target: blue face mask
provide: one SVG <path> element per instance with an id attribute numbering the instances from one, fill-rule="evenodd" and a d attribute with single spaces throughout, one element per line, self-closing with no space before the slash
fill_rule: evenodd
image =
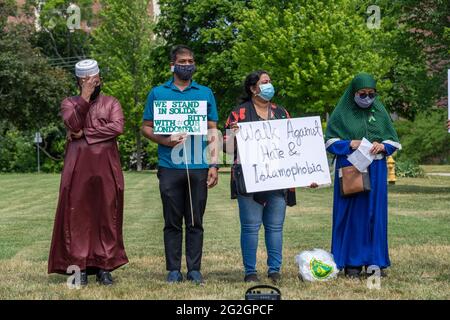
<path id="1" fill-rule="evenodd" d="M 375 99 L 375 97 L 373 98 L 368 97 L 370 96 L 366 96 L 366 98 L 362 98 L 357 94 L 354 99 L 354 100 L 359 107 L 365 109 L 369 108 L 373 103 Z"/>
<path id="2" fill-rule="evenodd" d="M 272 84 L 270 83 L 266 83 L 268 84 L 261 84 L 259 87 L 261 92 L 257 95 L 266 101 L 270 101 L 273 97 L 275 93 L 275 90 Z"/>

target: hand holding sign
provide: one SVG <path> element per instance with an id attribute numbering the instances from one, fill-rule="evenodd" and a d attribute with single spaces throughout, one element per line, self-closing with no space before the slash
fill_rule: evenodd
<path id="1" fill-rule="evenodd" d="M 167 137 L 167 141 L 166 145 L 170 147 L 174 147 L 185 142 L 187 138 L 187 134 L 185 133 L 176 133 L 178 134 L 174 134 Z"/>
<path id="2" fill-rule="evenodd" d="M 237 121 L 233 122 L 231 122 L 230 125 L 230 129 L 231 129 L 233 134 L 236 135 L 239 131 L 239 126 Z"/>

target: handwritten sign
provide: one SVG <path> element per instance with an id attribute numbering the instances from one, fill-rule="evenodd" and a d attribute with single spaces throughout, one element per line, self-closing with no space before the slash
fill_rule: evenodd
<path id="1" fill-rule="evenodd" d="M 239 124 L 240 129 L 237 135 L 239 158 L 242 165 L 247 192 L 255 192 L 308 186 L 314 182 L 320 185 L 330 184 L 331 182 L 320 117 L 307 117 L 302 118 L 249 122 Z"/>
<path id="2" fill-rule="evenodd" d="M 154 112 L 154 134 L 165 134 L 186 133 L 189 135 L 207 135 L 207 101 L 163 101 L 159 100 L 154 102 L 153 108 Z"/>

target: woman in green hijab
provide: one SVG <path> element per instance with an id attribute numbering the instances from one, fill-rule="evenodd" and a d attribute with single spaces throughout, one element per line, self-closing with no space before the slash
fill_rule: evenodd
<path id="1" fill-rule="evenodd" d="M 401 149 L 398 137 L 388 113 L 377 96 L 376 87 L 376 82 L 370 74 L 360 73 L 352 81 L 340 99 L 328 122 L 325 139 L 327 151 L 336 155 L 336 168 L 334 192 L 332 244 L 332 252 L 339 269 L 344 269 L 347 276 L 352 277 L 360 277 L 364 267 L 375 266 L 381 269 L 381 274 L 385 274 L 383 270 L 390 266 L 388 250 L 387 223 L 387 176 L 386 157 L 394 153 L 397 149 Z M 358 148 L 363 138 L 369 140 L 373 145 L 370 151 L 375 157 L 367 169 L 370 180 L 370 191 L 362 192 L 347 196 L 341 195 L 341 188 L 339 180 L 341 169 L 352 165 L 346 158 Z"/>

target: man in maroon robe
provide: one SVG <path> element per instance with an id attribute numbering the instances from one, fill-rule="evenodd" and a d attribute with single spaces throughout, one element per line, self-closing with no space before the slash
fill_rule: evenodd
<path id="1" fill-rule="evenodd" d="M 96 274 L 97 281 L 107 286 L 114 283 L 110 272 L 128 262 L 124 247 L 122 233 L 124 181 L 120 161 L 116 137 L 123 133 L 124 119 L 120 104 L 115 98 L 101 95 L 100 90 L 101 85 L 98 66 L 96 60 L 84 60 L 76 64 L 76 74 L 81 92 L 80 96 L 66 98 L 61 104 L 61 113 L 68 135 L 64 164 L 61 180 L 58 203 L 48 264 L 48 272 L 67 274 L 69 266 L 78 267 L 81 271 L 81 285 L 87 285 L 87 274 Z"/>

